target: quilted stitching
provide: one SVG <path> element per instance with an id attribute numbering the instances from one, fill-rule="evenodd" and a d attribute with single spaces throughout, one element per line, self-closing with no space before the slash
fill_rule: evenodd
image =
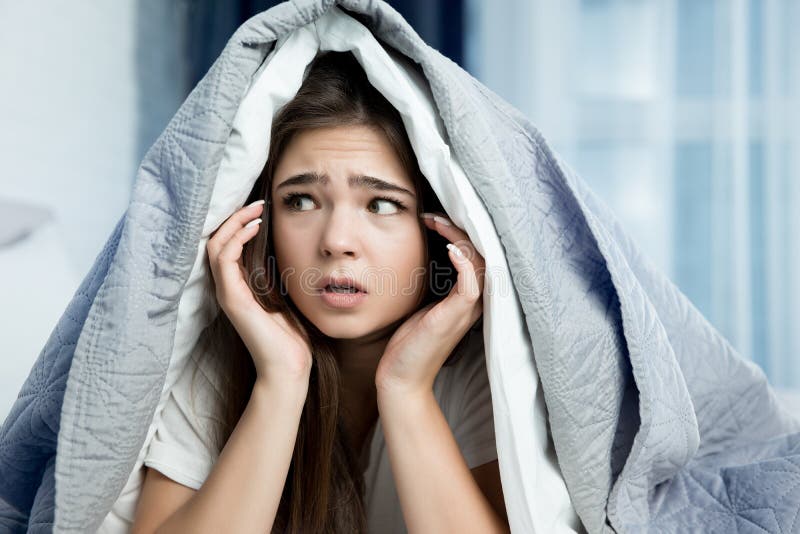
<path id="1" fill-rule="evenodd" d="M 30 516 L 30 529 L 50 528 L 53 521 L 54 466 L 60 413 L 68 371 L 78 337 L 92 301 L 106 273 L 119 241 L 124 220 L 123 214 L 91 269 L 78 289 L 33 366 L 32 370 L 0 431 L 0 530 L 11 532 L 26 532 Z"/>

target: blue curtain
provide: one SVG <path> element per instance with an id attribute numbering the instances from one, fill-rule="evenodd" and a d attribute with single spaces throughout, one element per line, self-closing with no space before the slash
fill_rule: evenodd
<path id="1" fill-rule="evenodd" d="M 185 60 L 188 66 L 186 83 L 187 93 L 199 82 L 219 55 L 229 38 L 240 25 L 254 15 L 281 2 L 266 0 L 240 0 L 236 1 L 196 0 L 189 3 L 189 8 L 186 13 L 186 34 Z"/>

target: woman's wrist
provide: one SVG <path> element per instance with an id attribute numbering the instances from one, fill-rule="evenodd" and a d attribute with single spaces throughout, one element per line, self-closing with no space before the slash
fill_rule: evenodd
<path id="1" fill-rule="evenodd" d="M 304 404 L 307 396 L 309 385 L 309 376 L 288 378 L 280 377 L 259 376 L 255 380 L 251 397 L 258 396 L 270 399 L 271 401 L 282 400 Z"/>

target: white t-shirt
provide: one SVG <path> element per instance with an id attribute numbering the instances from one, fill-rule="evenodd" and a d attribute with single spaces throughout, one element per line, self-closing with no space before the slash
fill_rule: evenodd
<path id="1" fill-rule="evenodd" d="M 193 413 L 189 393 L 194 366 L 190 365 L 181 375 L 170 394 L 143 463 L 170 478 L 193 489 L 198 489 L 212 470 L 217 454 L 206 445 L 210 440 L 202 435 L 212 427 L 207 402 L 219 402 L 219 391 L 213 386 L 214 380 L 204 373 L 202 365 L 198 370 L 193 392 L 195 399 Z M 461 359 L 451 366 L 442 367 L 434 382 L 434 394 L 470 469 L 497 459 L 489 382 L 485 365 L 483 345 L 479 338 L 477 343 L 471 342 Z M 361 455 L 361 464 L 367 466 L 364 472 L 365 484 L 365 499 L 369 531 L 377 533 L 407 533 L 394 480 L 379 417 L 365 439 L 365 445 Z M 471 341 L 481 336 L 479 332 Z"/>

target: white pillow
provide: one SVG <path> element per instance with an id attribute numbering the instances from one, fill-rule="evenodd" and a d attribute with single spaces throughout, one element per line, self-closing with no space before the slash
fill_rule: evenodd
<path id="1" fill-rule="evenodd" d="M 205 248 L 210 233 L 244 203 L 266 162 L 272 115 L 295 95 L 304 79 L 306 68 L 319 51 L 351 51 L 367 73 L 369 81 L 399 110 L 421 169 L 452 221 L 466 232 L 486 262 L 483 332 L 492 397 L 498 458 L 509 521 L 514 532 L 558 533 L 575 531 L 581 525 L 573 508 L 547 433 L 545 406 L 536 371 L 530 338 L 497 232 L 486 209 L 444 141 L 445 132 L 427 83 L 406 58 L 395 51 L 384 49 L 368 29 L 335 6 L 319 19 L 281 38 L 256 75 L 236 114 L 231 135 L 226 145 L 194 265 L 180 302 L 173 354 L 161 398 L 145 442 L 129 481 L 99 531 L 104 532 L 124 532 L 124 520 L 131 521 L 142 480 L 140 469 L 169 391 L 184 367 L 202 329 L 212 320 L 216 309 L 212 288 L 207 287 Z"/>

